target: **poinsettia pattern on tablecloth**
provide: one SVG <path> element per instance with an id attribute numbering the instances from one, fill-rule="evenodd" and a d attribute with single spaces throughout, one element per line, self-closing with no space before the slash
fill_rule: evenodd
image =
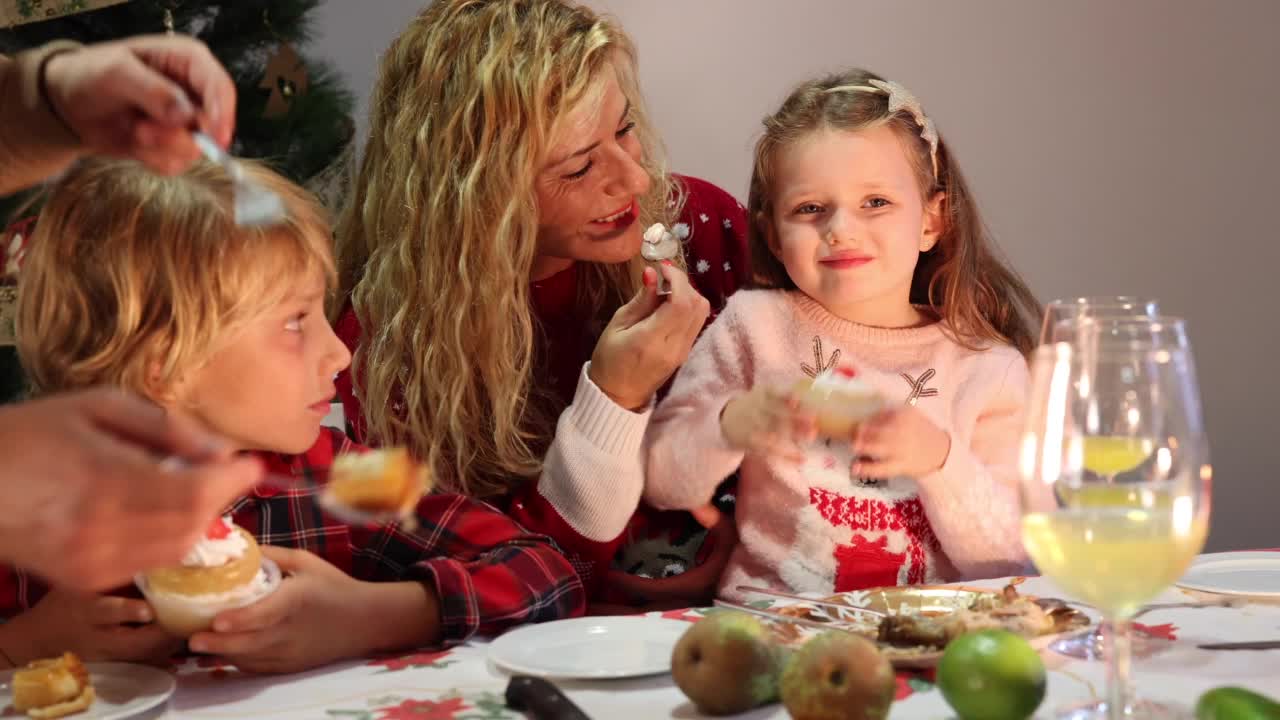
<path id="1" fill-rule="evenodd" d="M 383 672 L 396 672 L 411 669 L 445 669 L 457 661 L 448 659 L 453 650 L 443 650 L 441 651 L 433 651 L 415 652 L 410 654 L 386 655 L 371 659 L 366 665 L 373 667 L 380 667 L 384 668 Z"/>
<path id="2" fill-rule="evenodd" d="M 371 698 L 366 708 L 341 707 L 325 709 L 325 717 L 346 720 L 516 720 L 524 716 L 506 708 L 504 700 L 494 693 L 481 692 L 473 694 L 433 699 L 416 699 L 393 695 Z"/>
<path id="3" fill-rule="evenodd" d="M 1177 640 L 1178 627 L 1172 623 L 1168 623 L 1157 625 L 1146 625 L 1134 622 L 1133 629 L 1137 632 L 1144 634 L 1150 637 L 1173 641 Z"/>

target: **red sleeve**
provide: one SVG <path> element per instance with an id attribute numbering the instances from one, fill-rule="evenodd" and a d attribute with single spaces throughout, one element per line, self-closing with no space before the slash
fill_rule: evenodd
<path id="1" fill-rule="evenodd" d="M 676 227 L 677 236 L 688 230 L 684 239 L 688 272 L 693 283 L 712 305 L 708 324 L 719 313 L 728 297 L 746 284 L 750 274 L 750 265 L 746 238 L 747 220 L 745 208 L 728 192 L 707 181 L 687 176 L 675 176 L 685 189 L 685 203 Z"/>
<path id="2" fill-rule="evenodd" d="M 439 601 L 444 643 L 462 642 L 476 634 L 493 635 L 517 624 L 553 620 L 583 614 L 586 594 L 574 569 L 548 537 L 528 532 L 493 507 L 455 494 L 430 494 L 421 498 L 415 510 L 416 530 L 410 531 L 398 524 L 363 525 L 343 523 L 321 511 L 317 499 L 336 455 L 366 450 L 335 429 L 326 427 L 310 451 L 298 456 L 261 455 L 273 473 L 308 478 L 318 485 L 300 485 L 283 489 L 261 486 L 234 507 L 235 522 L 254 534 L 261 543 L 308 550 L 359 580 L 371 582 L 418 581 L 433 589 Z"/>
<path id="3" fill-rule="evenodd" d="M 375 544 L 382 562 L 413 565 L 409 576 L 424 581 L 435 590 L 440 603 L 443 638 L 447 644 L 465 641 L 475 634 L 494 635 L 521 623 L 546 621 L 582 615 L 586 604 L 584 589 L 573 567 L 545 535 L 530 533 L 496 509 L 459 495 L 428 495 L 420 502 L 417 512 L 419 527 L 411 536 L 395 531 L 386 543 Z"/>
<path id="4" fill-rule="evenodd" d="M 609 542 L 598 542 L 582 536 L 561 516 L 558 510 L 537 491 L 535 482 L 527 483 L 513 495 L 507 514 L 522 526 L 533 532 L 550 536 L 564 552 L 569 561 L 582 580 L 588 599 L 597 597 L 601 588 L 601 583 L 611 568 L 613 559 L 626 536 L 626 532 Z"/>
<path id="5" fill-rule="evenodd" d="M 356 395 L 352 368 L 348 367 L 340 373 L 335 381 L 338 394 L 343 407 L 349 434 L 358 442 L 366 444 L 365 424 L 361 402 Z M 348 305 L 342 312 L 334 326 L 335 333 L 354 356 L 361 338 L 361 327 L 352 307 Z"/>
<path id="6" fill-rule="evenodd" d="M 508 514 L 513 520 L 533 532 L 550 537 L 564 550 L 573 568 L 580 575 L 590 594 L 609 569 L 613 557 L 623 537 L 607 543 L 598 543 L 580 535 L 562 518 L 556 509 L 537 492 L 535 483 L 528 483 L 511 498 Z M 359 442 L 366 442 L 361 403 L 355 395 L 352 370 L 348 369 L 339 374 L 336 384 L 351 435 Z M 354 354 L 360 339 L 361 329 L 353 310 L 348 305 L 335 324 L 335 333 Z"/>

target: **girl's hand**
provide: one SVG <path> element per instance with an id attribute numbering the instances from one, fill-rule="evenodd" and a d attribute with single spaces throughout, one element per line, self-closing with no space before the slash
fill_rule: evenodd
<path id="1" fill-rule="evenodd" d="M 861 423 L 853 439 L 853 449 L 862 459 L 851 468 L 854 475 L 862 477 L 883 477 L 904 476 L 918 478 L 941 469 L 949 456 L 951 444 L 950 435 L 938 427 L 922 412 L 912 405 L 887 410 Z"/>
<path id="2" fill-rule="evenodd" d="M 801 445 L 816 438 L 816 421 L 812 414 L 801 409 L 799 402 L 788 393 L 765 386 L 757 386 L 733 398 L 725 406 L 721 415 L 721 429 L 725 439 L 731 447 L 747 452 L 785 459 L 792 462 L 802 462 L 804 457 Z"/>

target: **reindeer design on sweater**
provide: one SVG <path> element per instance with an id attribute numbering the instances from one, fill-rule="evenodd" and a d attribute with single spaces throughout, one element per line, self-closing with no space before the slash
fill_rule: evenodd
<path id="1" fill-rule="evenodd" d="M 797 530 L 801 536 L 810 535 L 812 542 L 821 543 L 817 536 L 828 536 L 831 528 L 851 531 L 847 541 L 840 541 L 829 551 L 834 570 L 831 580 L 835 593 L 874 587 L 924 583 L 932 580 L 931 557 L 941 549 L 911 480 L 861 477 L 852 471 L 858 459 L 845 443 L 825 441 L 820 452 L 805 468 L 805 476 L 816 481 L 808 489 L 809 507 L 804 510 Z M 910 388 L 904 403 L 914 406 L 922 399 L 938 396 L 939 390 L 928 386 L 937 373 L 932 368 L 915 377 L 903 372 L 901 376 Z M 814 338 L 815 366 L 826 369 L 838 361 L 838 349 L 828 361 L 822 357 L 820 340 Z M 802 540 L 797 550 L 803 556 L 806 550 L 817 551 L 818 547 Z M 813 567 L 804 575 L 827 574 Z M 801 369 L 808 374 L 813 368 L 806 364 Z M 852 482 L 854 493 L 846 492 Z"/>

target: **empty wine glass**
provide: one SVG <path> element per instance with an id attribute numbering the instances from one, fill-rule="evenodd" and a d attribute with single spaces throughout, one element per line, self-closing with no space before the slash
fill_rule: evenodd
<path id="1" fill-rule="evenodd" d="M 1052 300 L 1045 307 L 1040 339 L 1041 344 L 1069 340 L 1055 336 L 1055 330 L 1066 326 L 1063 321 L 1075 321 L 1083 318 L 1130 317 L 1146 316 L 1155 317 L 1159 315 L 1159 305 L 1156 299 L 1120 295 L 1122 296 L 1094 296 Z"/>

